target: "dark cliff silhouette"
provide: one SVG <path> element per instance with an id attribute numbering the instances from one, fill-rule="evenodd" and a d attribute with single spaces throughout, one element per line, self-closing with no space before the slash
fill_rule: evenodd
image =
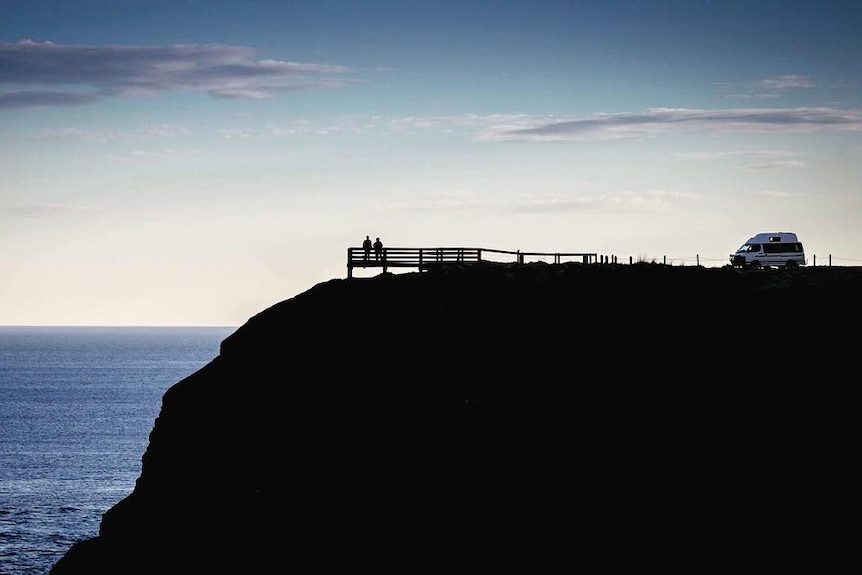
<path id="1" fill-rule="evenodd" d="M 115 573 L 267 572 L 292 568 L 316 571 L 350 568 L 409 571 L 433 567 L 457 570 L 495 565 L 534 571 L 561 564 L 682 565 L 693 554 L 709 565 L 732 564 L 736 552 L 813 540 L 811 525 L 836 492 L 819 488 L 836 474 L 835 461 L 844 458 L 848 382 L 841 365 L 858 352 L 857 339 L 846 334 L 862 317 L 860 268 L 743 271 L 655 265 L 500 264 L 482 263 L 411 273 L 325 282 L 259 313 L 223 341 L 218 357 L 165 392 L 134 491 L 103 515 L 99 537 L 75 544 L 51 571 L 51 575 Z M 823 506 L 806 502 L 813 489 Z"/>

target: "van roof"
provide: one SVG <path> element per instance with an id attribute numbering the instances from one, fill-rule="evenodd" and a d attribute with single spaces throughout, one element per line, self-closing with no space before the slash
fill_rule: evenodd
<path id="1" fill-rule="evenodd" d="M 767 243 L 776 242 L 780 243 L 787 242 L 799 242 L 796 233 L 790 232 L 762 232 L 757 234 L 748 240 L 748 243 Z"/>

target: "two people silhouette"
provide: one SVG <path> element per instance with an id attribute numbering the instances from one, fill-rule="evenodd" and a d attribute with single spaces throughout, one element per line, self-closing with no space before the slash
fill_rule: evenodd
<path id="1" fill-rule="evenodd" d="M 364 252 L 364 260 L 367 261 L 370 259 L 370 253 L 373 248 L 376 260 L 380 261 L 384 258 L 383 251 L 383 245 L 379 237 L 372 243 L 369 236 L 367 235 L 362 245 Z"/>

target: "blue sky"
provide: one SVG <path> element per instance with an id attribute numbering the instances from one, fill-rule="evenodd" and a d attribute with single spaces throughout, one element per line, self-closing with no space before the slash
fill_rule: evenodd
<path id="1" fill-rule="evenodd" d="M 409 1 L 272 1 L 0 0 L 0 325 L 240 325 L 259 311 L 330 279 L 346 277 L 346 251 L 369 235 L 393 247 L 463 246 L 541 252 L 583 252 L 688 265 L 723 266 L 731 252 L 757 231 L 794 231 L 803 241 L 810 264 L 862 265 L 862 7 L 859 1 Z"/>

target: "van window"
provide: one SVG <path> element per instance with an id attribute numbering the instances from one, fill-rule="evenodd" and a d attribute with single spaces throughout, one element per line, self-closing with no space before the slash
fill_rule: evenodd
<path id="1" fill-rule="evenodd" d="M 779 243 L 777 244 L 764 244 L 764 253 L 794 253 L 803 252 L 801 243 Z"/>

